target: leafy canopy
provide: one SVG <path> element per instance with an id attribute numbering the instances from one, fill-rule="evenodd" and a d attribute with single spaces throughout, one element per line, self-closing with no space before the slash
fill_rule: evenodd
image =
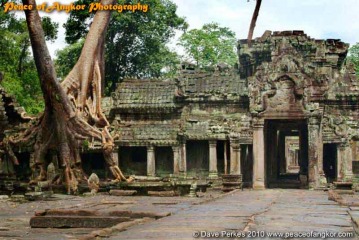
<path id="1" fill-rule="evenodd" d="M 18 18 L 14 13 L 5 13 L 0 10 L 0 47 L 0 71 L 4 76 L 3 80 L 1 84 L 9 94 L 15 96 L 20 105 L 24 107 L 28 113 L 35 114 L 43 111 L 44 105 L 39 81 L 33 58 L 29 52 L 30 42 L 25 19 Z M 58 24 L 52 22 L 49 17 L 43 17 L 43 25 L 46 36 L 46 40 L 52 41 L 56 39 Z"/>
<path id="2" fill-rule="evenodd" d="M 174 72 L 174 66 L 179 62 L 179 58 L 176 53 L 170 50 L 166 45 L 175 34 L 175 30 L 184 30 L 188 27 L 185 19 L 180 17 L 176 14 L 177 6 L 169 0 L 142 0 L 141 4 L 147 4 L 149 7 L 147 12 L 136 11 L 136 12 L 124 11 L 120 13 L 115 11 L 112 14 L 106 38 L 105 65 L 105 80 L 108 92 L 114 90 L 117 83 L 126 76 L 149 77 L 158 77 L 163 75 L 163 70 L 168 69 L 170 74 Z M 82 43 L 81 40 L 88 31 L 93 15 L 87 11 L 72 11 L 68 20 L 64 26 L 66 30 L 66 41 L 70 44 L 76 44 L 58 52 L 57 67 L 60 71 L 60 76 L 64 77 L 76 62 L 80 47 Z M 137 4 L 139 1 L 131 0 L 119 0 L 117 4 Z M 76 4 L 88 4 L 93 2 L 93 0 L 78 0 Z"/>
<path id="3" fill-rule="evenodd" d="M 350 55 L 348 56 L 348 60 L 352 62 L 354 65 L 356 73 L 356 74 L 359 78 L 359 42 L 355 44 L 349 49 L 349 53 Z"/>
<path id="4" fill-rule="evenodd" d="M 201 67 L 206 67 L 215 65 L 219 63 L 224 63 L 228 64 L 232 66 L 237 62 L 236 50 L 236 42 L 235 33 L 226 27 L 221 27 L 216 23 L 210 23 L 205 25 L 200 29 L 193 29 L 185 33 L 181 36 L 179 45 L 183 46 L 187 55 L 190 60 L 194 60 L 197 65 Z"/>

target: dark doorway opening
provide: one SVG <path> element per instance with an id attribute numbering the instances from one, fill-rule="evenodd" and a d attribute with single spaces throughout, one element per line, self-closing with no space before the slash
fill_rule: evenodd
<path id="1" fill-rule="evenodd" d="M 119 165 L 121 169 L 127 175 L 139 175 L 146 176 L 147 174 L 147 148 L 145 147 L 120 147 L 119 150 Z"/>
<path id="2" fill-rule="evenodd" d="M 252 187 L 253 183 L 253 145 L 251 145 L 241 144 L 241 163 L 242 175 L 243 187 L 250 188 Z"/>
<path id="3" fill-rule="evenodd" d="M 266 187 L 271 188 L 299 188 L 307 185 L 308 171 L 308 133 L 306 120 L 265 120 L 265 143 Z"/>
<path id="4" fill-rule="evenodd" d="M 229 162 L 228 155 L 225 148 L 227 147 L 226 141 L 222 141 L 220 140 L 218 141 L 217 142 L 217 166 L 218 174 L 220 175 L 225 173 L 225 168 L 227 168 L 227 173 L 228 171 L 228 166 Z M 226 156 L 224 155 L 227 154 Z"/>
<path id="5" fill-rule="evenodd" d="M 15 153 L 16 156 L 19 162 L 19 165 L 14 165 L 14 171 L 15 169 L 17 179 L 21 181 L 29 181 L 32 173 L 31 174 L 30 161 L 30 153 L 28 152 L 23 152 L 19 153 Z"/>
<path id="6" fill-rule="evenodd" d="M 157 176 L 159 176 L 163 177 L 173 173 L 173 152 L 171 147 L 156 147 L 155 150 L 155 166 L 156 170 L 155 171 Z"/>
<path id="7" fill-rule="evenodd" d="M 186 146 L 187 154 L 186 152 L 187 162 L 187 175 L 191 176 L 206 177 L 208 176 L 209 172 L 209 142 L 207 141 L 188 141 L 186 142 Z"/>
<path id="8" fill-rule="evenodd" d="M 93 173 L 97 174 L 97 176 L 101 179 L 105 179 L 109 177 L 104 157 L 102 152 L 90 152 L 86 153 L 82 153 L 81 155 L 82 163 L 84 171 L 88 176 Z"/>
<path id="9" fill-rule="evenodd" d="M 337 144 L 324 144 L 323 149 L 323 169 L 328 183 L 332 183 L 336 180 L 337 176 Z"/>

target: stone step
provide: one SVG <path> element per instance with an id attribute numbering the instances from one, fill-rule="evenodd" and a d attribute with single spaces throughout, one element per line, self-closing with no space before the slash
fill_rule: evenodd
<path id="1" fill-rule="evenodd" d="M 221 185 L 226 186 L 238 186 L 242 185 L 242 182 L 223 182 L 223 184 Z"/>
<path id="2" fill-rule="evenodd" d="M 238 189 L 240 189 L 240 187 L 223 187 L 222 190 L 224 192 L 228 192 Z"/>
<path id="3" fill-rule="evenodd" d="M 354 195 L 355 191 L 354 193 L 354 190 L 340 189 L 335 189 L 335 192 L 341 195 Z"/>
<path id="4" fill-rule="evenodd" d="M 333 184 L 336 189 L 351 190 L 353 185 L 353 183 L 351 182 L 333 182 Z"/>
<path id="5" fill-rule="evenodd" d="M 165 197 L 171 197 L 176 196 L 176 195 L 175 191 L 148 191 L 148 195 L 150 196 Z"/>

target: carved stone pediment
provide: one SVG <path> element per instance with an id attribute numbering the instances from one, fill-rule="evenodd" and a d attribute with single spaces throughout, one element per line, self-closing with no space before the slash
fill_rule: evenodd
<path id="1" fill-rule="evenodd" d="M 310 89 L 308 87 L 311 82 L 312 68 L 304 64 L 305 62 L 296 51 L 295 49 L 290 46 L 284 46 L 273 53 L 272 62 L 263 62 L 257 69 L 256 74 L 248 79 L 250 102 L 250 109 L 252 113 L 258 113 L 263 114 L 277 112 L 286 112 L 290 114 L 304 114 L 308 109 L 306 105 Z"/>

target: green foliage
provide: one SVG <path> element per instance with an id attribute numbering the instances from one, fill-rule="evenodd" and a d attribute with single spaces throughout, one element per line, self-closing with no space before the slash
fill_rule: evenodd
<path id="1" fill-rule="evenodd" d="M 349 54 L 350 54 L 347 59 L 353 63 L 355 68 L 356 74 L 359 78 L 359 42 L 355 44 L 349 49 Z"/>
<path id="2" fill-rule="evenodd" d="M 90 143 L 87 139 L 83 141 L 82 146 L 84 150 L 88 150 L 90 145 Z"/>
<path id="3" fill-rule="evenodd" d="M 141 5 L 147 4 L 149 8 L 147 12 L 135 11 L 137 12 L 113 12 L 111 18 L 106 38 L 105 68 L 106 66 L 105 77 L 107 91 L 111 91 L 115 89 L 116 83 L 126 76 L 149 77 L 158 77 L 165 74 L 169 75 L 173 74 L 175 66 L 179 61 L 178 55 L 165 46 L 175 34 L 175 30 L 184 30 L 188 27 L 184 19 L 176 15 L 177 6 L 169 0 L 142 0 Z M 78 40 L 83 38 L 88 30 L 88 26 L 94 15 L 85 11 L 72 11 L 68 20 L 65 25 L 66 31 L 66 41 L 70 44 L 76 44 Z M 68 72 L 69 66 L 62 66 L 65 64 L 64 59 L 77 59 L 77 57 L 71 57 L 66 55 L 73 55 L 77 52 L 70 49 L 77 49 L 78 46 L 72 46 L 67 48 L 64 52 L 59 52 L 57 64 L 58 69 L 63 69 L 62 76 L 66 75 L 65 70 Z M 117 4 L 137 4 L 139 1 L 131 0 L 119 0 Z M 75 3 L 88 4 L 94 2 L 90 0 L 80 0 Z M 71 65 L 75 64 L 72 61 Z M 164 69 L 168 71 L 163 72 Z"/>
<path id="4" fill-rule="evenodd" d="M 183 46 L 188 57 L 196 62 L 197 66 L 204 67 L 212 66 L 220 63 L 224 63 L 228 64 L 232 66 L 237 62 L 236 50 L 236 40 L 235 33 L 226 27 L 221 27 L 216 23 L 209 23 L 211 24 L 206 24 L 200 29 L 193 29 L 185 33 L 181 36 L 179 45 Z"/>
<path id="5" fill-rule="evenodd" d="M 24 107 L 29 114 L 36 114 L 44 110 L 44 105 L 41 88 L 33 58 L 30 53 L 30 41 L 25 20 L 17 18 L 14 13 L 8 13 L 0 12 L 0 46 L 2 46 L 0 49 L 0 72 L 4 73 L 4 78 L 1 84 L 9 94 L 15 96 L 20 105 Z M 51 22 L 50 18 L 46 17 L 44 18 L 44 27 L 47 40 L 55 40 L 57 33 L 57 24 Z"/>
<path id="6" fill-rule="evenodd" d="M 52 20 L 48 17 L 42 17 L 42 23 L 43 29 L 45 33 L 45 40 L 53 42 L 57 37 L 59 24 L 57 23 L 52 22 Z"/>
<path id="7" fill-rule="evenodd" d="M 82 39 L 72 44 L 67 46 L 61 50 L 56 51 L 56 57 L 55 64 L 57 75 L 59 78 L 64 79 L 67 75 L 72 69 L 76 63 L 80 55 L 82 48 L 84 44 L 84 40 Z"/>

